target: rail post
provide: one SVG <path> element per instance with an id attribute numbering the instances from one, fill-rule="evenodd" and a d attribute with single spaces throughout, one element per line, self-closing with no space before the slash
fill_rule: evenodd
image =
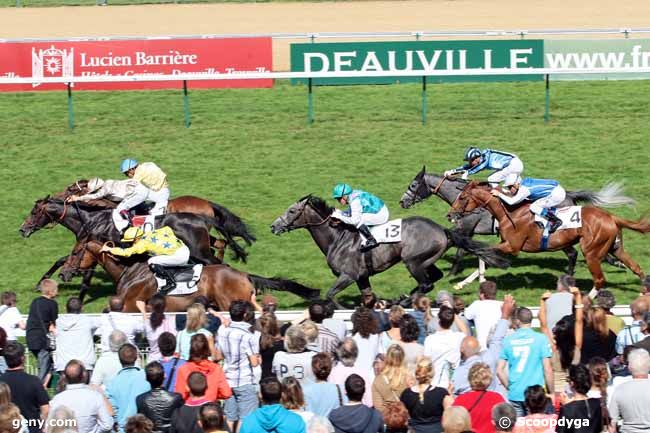
<path id="1" fill-rule="evenodd" d="M 314 120 L 313 107 L 313 100 L 312 77 L 308 78 L 308 123 L 309 125 L 313 124 Z"/>
<path id="2" fill-rule="evenodd" d="M 73 108 L 72 89 L 72 83 L 68 82 L 67 85 L 68 107 L 68 121 L 70 131 L 74 130 L 74 112 Z"/>
<path id="3" fill-rule="evenodd" d="M 549 122 L 550 118 L 550 74 L 546 74 L 545 77 L 545 107 L 544 120 L 545 122 Z"/>
<path id="4" fill-rule="evenodd" d="M 422 79 L 422 124 L 425 125 L 426 123 L 427 101 L 426 94 L 426 88 L 427 84 L 426 80 L 426 76 L 423 76 Z"/>
<path id="5" fill-rule="evenodd" d="M 185 128 L 189 128 L 191 123 L 190 120 L 190 115 L 189 100 L 187 86 L 187 80 L 183 80 L 183 90 L 184 112 L 184 118 Z"/>

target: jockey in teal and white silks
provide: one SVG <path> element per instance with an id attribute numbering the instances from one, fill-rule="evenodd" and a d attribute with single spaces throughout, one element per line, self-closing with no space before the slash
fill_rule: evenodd
<path id="1" fill-rule="evenodd" d="M 530 211 L 549 220 L 551 233 L 558 229 L 563 223 L 550 209 L 560 204 L 566 198 L 566 193 L 564 189 L 557 181 L 549 179 L 522 178 L 515 174 L 511 174 L 504 180 L 504 187 L 510 187 L 511 195 L 505 195 L 497 189 L 492 190 L 492 194 L 498 197 L 506 203 L 512 205 L 519 203 L 526 199 L 531 200 Z"/>
<path id="2" fill-rule="evenodd" d="M 366 250 L 377 246 L 377 242 L 369 230 L 368 226 L 380 225 L 389 221 L 389 213 L 388 209 L 382 200 L 375 196 L 367 192 L 360 190 L 354 190 L 347 184 L 337 184 L 333 189 L 332 197 L 343 205 L 349 205 L 349 212 L 344 212 L 336 208 L 332 214 L 332 217 L 340 220 L 345 223 L 356 227 L 366 240 L 366 245 L 361 249 Z"/>
<path id="3" fill-rule="evenodd" d="M 521 175 L 524 168 L 523 163 L 516 155 L 509 153 L 490 149 L 486 149 L 482 151 L 476 147 L 471 147 L 466 150 L 464 159 L 468 163 L 455 169 L 449 170 L 444 173 L 445 177 L 457 174 L 462 174 L 463 179 L 466 179 L 468 175 L 473 175 L 483 170 L 495 170 L 495 172 L 489 176 L 487 180 L 494 187 L 504 180 L 510 174 Z"/>

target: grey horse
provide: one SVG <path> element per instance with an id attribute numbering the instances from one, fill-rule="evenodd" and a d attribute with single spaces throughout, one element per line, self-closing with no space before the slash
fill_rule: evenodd
<path id="1" fill-rule="evenodd" d="M 411 291 L 411 295 L 418 292 L 426 293 L 433 289 L 433 284 L 444 275 L 434 263 L 451 247 L 456 246 L 477 255 L 487 263 L 496 267 L 505 267 L 509 264 L 506 259 L 496 253 L 486 245 L 472 240 L 456 231 L 451 231 L 426 218 L 420 217 L 409 217 L 402 220 L 401 242 L 381 244 L 367 253 L 359 253 L 361 239 L 357 230 L 330 217 L 333 209 L 320 198 L 308 195 L 290 206 L 283 215 L 276 219 L 271 226 L 271 230 L 275 235 L 301 228 L 308 230 L 317 245 L 326 256 L 329 267 L 338 278 L 326 295 L 339 308 L 343 308 L 335 299 L 335 295 L 355 282 L 362 293 L 371 290 L 369 276 L 383 272 L 397 263 L 403 261 L 411 275 L 417 282 L 417 286 Z M 401 299 L 408 304 L 409 297 Z"/>
<path id="2" fill-rule="evenodd" d="M 452 206 L 469 181 L 454 177 L 446 177 L 427 172 L 424 165 L 422 170 L 416 175 L 404 193 L 400 201 L 400 206 L 405 209 L 409 208 L 433 195 L 437 196 Z M 460 232 L 467 236 L 480 235 L 498 235 L 498 228 L 492 215 L 485 208 L 480 208 L 466 215 L 456 217 L 453 221 Z M 615 197 L 619 195 L 620 185 L 613 184 L 598 192 L 583 190 L 567 192 L 566 199 L 558 207 L 575 205 L 579 202 L 585 202 L 604 207 L 612 207 L 630 204 L 629 200 L 617 201 Z M 569 246 L 563 250 L 568 258 L 567 274 L 574 275 L 578 254 L 574 246 Z M 451 274 L 457 271 L 464 253 L 460 248 L 456 256 L 454 265 Z M 615 259 L 607 255 L 606 260 L 609 264 L 619 267 L 623 266 Z"/>

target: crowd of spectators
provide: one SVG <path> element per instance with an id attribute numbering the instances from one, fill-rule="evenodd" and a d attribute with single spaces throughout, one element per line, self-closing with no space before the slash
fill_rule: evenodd
<path id="1" fill-rule="evenodd" d="M 477 300 L 468 305 L 441 290 L 434 301 L 421 294 L 413 299 L 414 309 L 408 312 L 398 305 L 387 307 L 371 294 L 364 294 L 363 305 L 354 311 L 349 332 L 345 322 L 335 318 L 333 304 L 321 301 L 313 303 L 301 318 L 281 324 L 274 313 L 278 302 L 267 294 L 259 306 L 255 300 L 232 302 L 227 316 L 212 311 L 204 298 L 189 307 L 184 318 L 167 316 L 164 296 L 151 297 L 144 318 L 125 314 L 121 298 L 111 296 L 107 312 L 98 320 L 82 314 L 82 304 L 76 296 L 66 300 L 66 314 L 58 313 L 56 282 L 47 279 L 40 283 L 41 296 L 32 301 L 26 324 L 17 310 L 15 293 L 3 293 L 0 311 L 0 433 L 96 433 L 112 431 L 123 433 L 377 433 L 381 432 L 404 433 L 570 433 L 638 433 L 650 431 L 650 312 L 647 291 L 630 304 L 632 323 L 627 325 L 610 311 L 615 304 L 613 293 L 601 289 L 593 299 L 581 293 L 570 276 L 561 276 L 553 293 L 547 292 L 540 298 L 539 331 L 534 328 L 532 310 L 518 306 L 511 295 L 499 296 L 495 282 L 481 282 Z M 38 376 L 25 373 L 26 349 L 38 360 Z M 136 343 L 145 340 L 149 348 L 146 363 Z M 17 329 L 26 329 L 27 349 L 16 338 Z M 100 345 L 99 357 L 95 349 L 96 339 Z"/>

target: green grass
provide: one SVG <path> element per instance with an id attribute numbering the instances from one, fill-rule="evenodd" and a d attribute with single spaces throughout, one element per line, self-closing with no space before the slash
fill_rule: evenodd
<path id="1" fill-rule="evenodd" d="M 544 94 L 543 83 L 455 84 L 429 86 L 429 120 L 425 127 L 420 124 L 420 87 L 416 85 L 325 87 L 315 89 L 316 123 L 306 125 L 306 89 L 279 82 L 274 89 L 191 91 L 192 127 L 184 129 L 182 98 L 180 91 L 116 92 L 75 92 L 74 100 L 77 126 L 73 133 L 68 130 L 65 92 L 0 94 L 0 148 L 2 152 L 0 229 L 2 290 L 17 290 L 23 312 L 34 295 L 33 285 L 53 261 L 69 251 L 74 239 L 63 226 L 38 232 L 24 240 L 17 231 L 36 199 L 58 191 L 80 177 L 120 178 L 119 163 L 126 156 L 155 161 L 167 171 L 174 195 L 193 194 L 221 203 L 248 220 L 260 240 L 251 248 L 249 264 L 233 266 L 264 276 L 283 275 L 325 291 L 334 280 L 322 255 L 304 230 L 273 237 L 268 226 L 295 200 L 310 192 L 327 198 L 333 184 L 342 180 L 377 194 L 387 202 L 393 217 L 424 215 L 446 225 L 446 204 L 434 198 L 410 210 L 401 210 L 397 203 L 407 185 L 423 164 L 438 172 L 459 164 L 467 145 L 489 146 L 518 153 L 525 162 L 528 176 L 558 178 L 567 189 L 598 189 L 609 180 L 626 180 L 628 193 L 640 202 L 637 210 L 619 209 L 618 214 L 635 219 L 649 209 L 647 161 L 649 136 L 646 94 L 650 94 L 650 81 L 552 83 L 551 123 L 543 123 Z M 535 305 L 542 291 L 550 288 L 567 263 L 563 253 L 523 254 L 514 260 L 512 269 L 488 272 L 503 291 L 512 292 L 522 304 Z M 371 280 L 376 291 L 384 297 L 409 291 L 415 284 L 401 264 Z M 620 303 L 631 301 L 638 291 L 639 281 L 632 273 L 606 266 L 606 275 Z M 625 247 L 644 268 L 650 267 L 648 240 L 633 232 L 625 232 Z M 114 288 L 106 277 L 99 275 L 86 311 L 99 311 Z M 581 259 L 576 273 L 581 288 L 591 288 L 589 272 Z M 76 293 L 79 280 L 63 285 L 59 302 Z M 281 294 L 284 308 L 296 308 L 302 305 L 297 297 Z M 460 279 L 445 277 L 435 289 L 448 289 Z M 438 263 L 445 272 L 449 270 L 451 251 Z M 461 292 L 468 300 L 475 296 L 476 284 Z M 343 293 L 348 301 L 359 294 L 353 286 Z M 475 267 L 475 258 L 466 259 L 467 266 Z"/>

